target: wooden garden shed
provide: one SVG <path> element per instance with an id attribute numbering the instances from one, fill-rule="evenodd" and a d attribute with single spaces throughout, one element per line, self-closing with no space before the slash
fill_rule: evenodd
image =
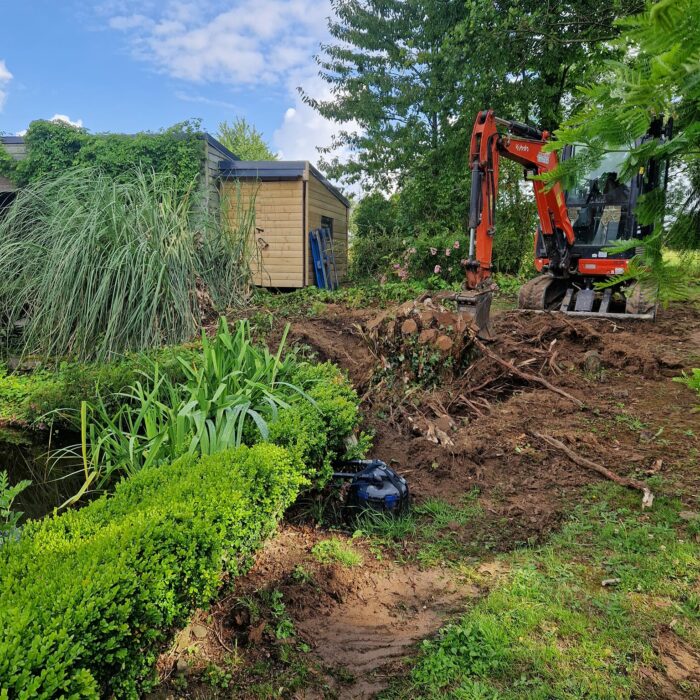
<path id="1" fill-rule="evenodd" d="M 256 271 L 255 283 L 259 286 L 273 288 L 299 288 L 315 284 L 308 234 L 310 230 L 325 227 L 331 229 L 338 275 L 340 281 L 346 276 L 348 263 L 348 234 L 349 202 L 309 161 L 249 161 L 231 160 L 221 162 L 219 170 L 223 200 L 230 203 L 227 215 L 235 219 L 236 213 L 234 205 L 239 189 L 244 203 L 255 199 L 256 221 L 256 243 L 260 250 L 262 268 Z"/>

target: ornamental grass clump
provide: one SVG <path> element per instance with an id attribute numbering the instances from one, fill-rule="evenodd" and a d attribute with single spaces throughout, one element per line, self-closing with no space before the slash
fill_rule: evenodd
<path id="1" fill-rule="evenodd" d="M 95 168 L 73 168 L 54 178 L 45 178 L 21 190 L 0 223 L 0 316 L 6 329 L 20 328 L 24 352 L 102 360 L 126 351 L 147 349 L 191 339 L 199 327 L 204 313 L 242 303 L 252 291 L 250 234 L 254 221 L 254 207 L 241 204 L 235 230 L 219 216 L 209 214 L 195 195 L 195 182 L 183 197 L 175 176 L 136 168 L 131 177 L 116 179 Z"/>

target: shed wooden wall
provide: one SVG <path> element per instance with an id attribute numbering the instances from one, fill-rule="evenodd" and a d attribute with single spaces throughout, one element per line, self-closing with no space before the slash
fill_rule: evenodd
<path id="1" fill-rule="evenodd" d="M 304 228 L 303 179 L 272 181 L 240 180 L 240 190 L 244 208 L 255 196 L 256 226 L 264 231 L 255 233 L 255 239 L 262 238 L 267 245 L 261 252 L 262 262 L 262 270 L 254 270 L 254 280 L 256 285 L 265 287 L 296 288 L 304 286 Z M 226 181 L 221 184 L 230 220 L 234 225 L 236 217 L 237 182 Z"/>
<path id="2" fill-rule="evenodd" d="M 308 248 L 308 231 L 321 227 L 321 217 L 326 216 L 333 219 L 333 236 L 334 250 L 338 276 L 341 281 L 347 276 L 348 266 L 348 208 L 331 191 L 310 172 L 308 181 L 307 200 L 307 230 L 305 240 Z M 307 254 L 307 283 L 312 286 L 315 282 L 312 257 L 309 250 Z"/>

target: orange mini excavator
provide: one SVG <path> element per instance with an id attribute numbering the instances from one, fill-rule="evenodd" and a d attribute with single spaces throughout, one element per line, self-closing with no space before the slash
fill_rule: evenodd
<path id="1" fill-rule="evenodd" d="M 655 303 L 643 295 L 641 285 L 622 283 L 599 290 L 594 284 L 625 272 L 630 260 L 639 249 L 631 248 L 622 252 L 611 252 L 615 245 L 631 239 L 640 239 L 650 233 L 648 227 L 638 225 L 634 212 L 638 197 L 665 184 L 666 168 L 655 161 L 640 169 L 630 182 L 621 183 L 617 177 L 627 153 L 607 154 L 596 170 L 586 175 L 573 189 L 566 191 L 557 183 L 548 190 L 543 182 L 532 180 L 539 221 L 535 235 L 535 266 L 541 274 L 522 286 L 519 296 L 519 308 L 618 318 L 654 319 Z M 469 252 L 466 268 L 466 289 L 457 296 L 458 307 L 473 316 L 478 327 L 487 334 L 491 299 L 492 246 L 496 230 L 496 207 L 499 177 L 499 161 L 502 156 L 523 166 L 526 178 L 551 171 L 558 165 L 557 153 L 543 150 L 550 139 L 549 133 L 519 122 L 500 119 L 490 110 L 478 113 L 472 133 L 470 151 L 470 164 L 472 176 L 469 219 Z M 663 119 L 653 122 L 644 140 L 665 137 Z M 567 146 L 562 153 L 562 159 L 570 158 L 574 150 Z"/>

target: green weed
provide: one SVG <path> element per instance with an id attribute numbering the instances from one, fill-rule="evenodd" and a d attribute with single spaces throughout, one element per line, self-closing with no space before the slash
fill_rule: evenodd
<path id="1" fill-rule="evenodd" d="M 354 567 L 362 565 L 363 561 L 363 556 L 351 546 L 337 538 L 331 538 L 317 543 L 312 549 L 312 554 L 320 563 L 325 564 L 338 563 L 347 567 Z"/>

